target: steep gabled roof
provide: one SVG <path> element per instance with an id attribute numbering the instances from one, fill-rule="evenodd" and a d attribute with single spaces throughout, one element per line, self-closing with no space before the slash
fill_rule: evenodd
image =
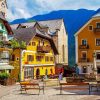
<path id="1" fill-rule="evenodd" d="M 20 28 L 22 29 L 13 30 L 15 40 L 16 39 L 18 39 L 16 40 L 20 42 L 23 41 L 27 43 L 25 44 L 28 44 L 32 38 L 33 37 L 36 35 L 35 29 L 31 28 L 23 28 L 25 29 Z"/>
<path id="2" fill-rule="evenodd" d="M 44 38 L 50 41 L 51 46 L 53 49 L 55 54 L 58 54 L 58 52 L 53 40 L 52 39 L 48 34 L 44 33 L 39 30 L 35 28 L 19 28 L 21 29 L 13 30 L 15 40 L 16 38 L 17 40 L 17 41 L 21 42 L 22 41 L 26 42 L 27 46 L 33 37 L 34 38 L 36 36 Z"/>
<path id="3" fill-rule="evenodd" d="M 74 36 L 77 36 L 84 28 L 96 18 L 99 18 L 100 20 L 100 12 L 98 12 L 92 16 L 90 20 L 86 23 L 84 24 L 86 25 L 84 25 L 76 32 Z"/>
<path id="4" fill-rule="evenodd" d="M 51 32 L 55 32 L 57 28 L 58 29 L 60 30 L 63 20 L 64 19 L 57 19 L 55 20 L 49 20 L 43 21 L 39 21 L 39 24 L 41 24 L 45 26 L 48 26 Z"/>
<path id="5" fill-rule="evenodd" d="M 50 31 L 51 32 L 55 32 L 57 28 L 58 29 L 60 30 L 63 20 L 64 19 L 56 19 L 54 20 L 50 20 L 38 21 L 39 25 L 43 28 L 45 27 L 49 27 Z M 21 25 L 29 27 L 33 27 L 34 26 L 36 22 L 29 22 L 27 23 L 21 23 Z M 17 29 L 17 28 L 19 24 L 12 24 L 11 27 L 13 29 Z"/>

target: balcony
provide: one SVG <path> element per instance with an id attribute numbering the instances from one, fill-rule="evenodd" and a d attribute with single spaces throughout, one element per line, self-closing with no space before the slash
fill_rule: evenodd
<path id="1" fill-rule="evenodd" d="M 0 64 L 10 63 L 9 62 L 9 58 L 0 58 Z"/>
<path id="2" fill-rule="evenodd" d="M 49 53 L 51 48 L 50 46 L 37 46 L 37 52 L 45 53 Z"/>
<path id="3" fill-rule="evenodd" d="M 81 45 L 80 44 L 79 49 L 89 49 L 89 45 Z"/>
<path id="4" fill-rule="evenodd" d="M 83 63 L 81 62 L 89 62 L 90 61 L 89 58 L 80 58 L 79 61 L 79 62 Z"/>
<path id="5" fill-rule="evenodd" d="M 100 33 L 100 28 L 94 28 L 94 33 Z"/>

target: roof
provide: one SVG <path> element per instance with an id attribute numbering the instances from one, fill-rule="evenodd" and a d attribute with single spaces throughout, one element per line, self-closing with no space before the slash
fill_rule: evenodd
<path id="1" fill-rule="evenodd" d="M 44 25 L 44 26 L 48 26 L 51 32 L 55 32 L 57 28 L 58 29 L 60 30 L 63 20 L 64 19 L 55 19 L 57 20 L 52 20 L 40 21 L 37 23 Z"/>
<path id="2" fill-rule="evenodd" d="M 92 17 L 96 18 L 94 17 L 100 17 L 100 12 L 96 14 Z"/>
<path id="3" fill-rule="evenodd" d="M 58 29 L 60 30 L 63 20 L 64 19 L 56 19 L 54 20 L 48 20 L 42 21 L 38 21 L 39 25 L 43 28 L 44 27 L 49 27 L 50 31 L 51 32 L 55 32 L 57 28 Z M 30 22 L 26 23 L 22 23 L 20 24 L 28 27 L 33 27 L 34 26 L 36 22 Z M 17 28 L 19 24 L 12 24 L 11 27 L 13 29 L 17 29 Z"/>
<path id="4" fill-rule="evenodd" d="M 15 37 L 19 42 L 23 41 L 26 42 L 27 45 L 32 38 L 33 37 L 35 36 L 35 29 L 31 28 L 20 28 L 22 29 L 13 30 L 14 35 L 14 39 Z"/>
<path id="5" fill-rule="evenodd" d="M 100 12 L 97 13 L 91 17 L 91 19 L 86 23 L 76 32 L 74 36 L 77 36 L 88 24 L 92 22 L 90 21 L 93 21 L 96 17 L 98 19 L 99 18 L 100 20 Z"/>
<path id="6" fill-rule="evenodd" d="M 53 40 L 52 39 L 47 33 L 42 32 L 39 30 L 35 28 L 19 28 L 21 29 L 13 30 L 14 34 L 14 38 L 18 40 L 17 41 L 21 42 L 22 41 L 26 42 L 27 46 L 29 44 L 30 40 L 36 36 L 38 36 L 46 39 L 50 41 L 51 46 L 53 49 L 55 54 L 58 54 L 58 52 Z"/>

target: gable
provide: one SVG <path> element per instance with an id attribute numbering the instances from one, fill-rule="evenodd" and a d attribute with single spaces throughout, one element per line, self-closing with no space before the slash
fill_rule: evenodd
<path id="1" fill-rule="evenodd" d="M 98 18 L 92 18 L 82 27 L 76 32 L 74 36 L 76 36 L 82 32 L 89 24 L 92 25 L 91 23 L 92 21 L 100 19 L 100 17 L 96 17 Z"/>

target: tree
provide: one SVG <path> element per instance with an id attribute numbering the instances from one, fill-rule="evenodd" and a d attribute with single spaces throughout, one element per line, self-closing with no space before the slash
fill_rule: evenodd
<path id="1" fill-rule="evenodd" d="M 26 42 L 23 41 L 19 42 L 15 39 L 11 40 L 11 47 L 14 49 L 18 48 L 23 49 L 27 48 L 26 47 Z"/>

